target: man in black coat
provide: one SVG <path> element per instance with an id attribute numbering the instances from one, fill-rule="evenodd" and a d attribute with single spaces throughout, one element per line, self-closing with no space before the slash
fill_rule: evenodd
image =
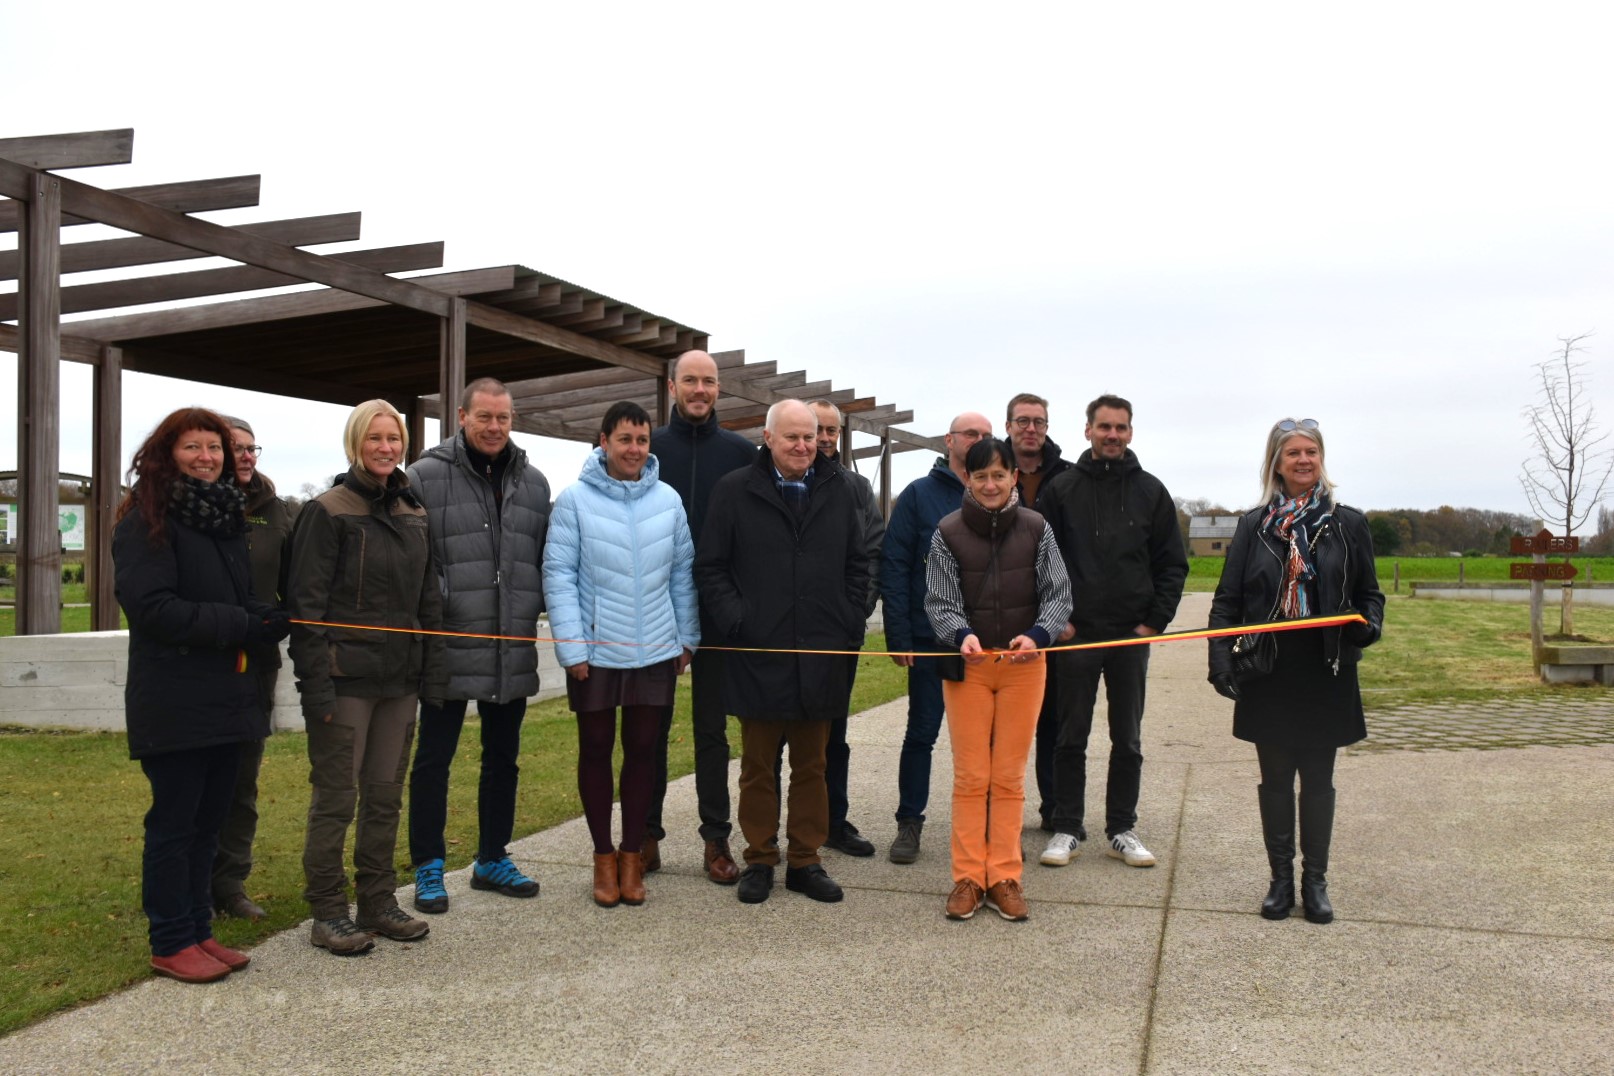
<path id="1" fill-rule="evenodd" d="M 870 567 L 858 498 L 839 466 L 816 450 L 817 417 L 805 404 L 790 399 L 769 408 L 763 446 L 750 467 L 728 474 L 716 484 L 696 555 L 695 576 L 704 612 L 715 630 L 702 644 L 767 651 L 728 653 L 725 663 L 725 703 L 741 722 L 742 750 L 738 820 L 747 841 L 738 898 L 749 904 L 767 900 L 780 854 L 777 843 L 779 792 L 773 768 L 782 741 L 789 745 L 791 770 L 786 827 L 788 841 L 786 887 L 823 902 L 839 901 L 843 893 L 821 866 L 819 850 L 828 837 L 829 810 L 825 771 L 831 720 L 846 713 L 852 682 L 844 652 L 862 647 Z"/>
<path id="2" fill-rule="evenodd" d="M 1073 587 L 1075 643 L 1157 635 L 1169 625 L 1179 603 L 1188 569 L 1173 499 L 1163 483 L 1143 469 L 1128 446 L 1133 436 L 1131 404 L 1118 396 L 1103 395 L 1088 405 L 1085 434 L 1091 446 L 1068 471 L 1044 486 L 1037 506 L 1052 528 Z M 1058 679 L 1056 744 L 1053 753 L 1052 837 L 1039 860 L 1046 866 L 1062 866 L 1075 857 L 1087 833 L 1083 827 L 1087 745 L 1101 676 L 1105 684 L 1111 745 L 1106 790 L 1106 854 L 1137 868 L 1155 865 L 1155 858 L 1135 834 L 1142 765 L 1141 730 L 1150 646 L 1136 645 L 1057 653 L 1052 664 Z"/>
<path id="3" fill-rule="evenodd" d="M 750 464 L 758 451 L 746 437 L 720 426 L 715 408 L 720 389 L 719 370 L 713 358 L 704 351 L 687 351 L 676 360 L 668 387 L 675 406 L 667 424 L 652 431 L 651 450 L 660 465 L 660 479 L 680 494 L 698 552 L 704 521 L 715 485 L 724 475 Z M 726 714 L 722 696 L 724 653 L 701 648 L 694 655 L 691 670 L 693 740 L 696 787 L 705 869 L 711 882 L 735 884 L 740 873 L 730 850 L 729 751 Z M 659 841 L 667 836 L 661 820 L 667 782 L 666 751 L 672 716 L 669 709 L 665 719 L 646 828 L 643 862 L 646 872 L 660 869 Z M 712 639 L 716 630 L 703 614 L 702 637 Z"/>

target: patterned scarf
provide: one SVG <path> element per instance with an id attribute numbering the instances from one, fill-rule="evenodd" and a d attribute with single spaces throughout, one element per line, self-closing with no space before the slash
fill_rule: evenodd
<path id="1" fill-rule="evenodd" d="M 198 532 L 218 536 L 228 536 L 243 533 L 246 528 L 245 509 L 246 493 L 235 484 L 233 473 L 227 482 L 206 482 L 189 475 L 179 475 L 171 485 L 168 511 L 178 522 Z"/>
<path id="2" fill-rule="evenodd" d="M 1319 484 L 1298 497 L 1289 498 L 1279 489 L 1260 526 L 1262 534 L 1288 546 L 1278 604 L 1278 615 L 1285 619 L 1303 618 L 1312 615 L 1305 585 L 1317 575 L 1311 554 L 1316 541 L 1332 518 L 1332 503 Z"/>

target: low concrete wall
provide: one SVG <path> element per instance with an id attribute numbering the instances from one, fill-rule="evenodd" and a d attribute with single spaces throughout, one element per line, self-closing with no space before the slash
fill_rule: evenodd
<path id="1" fill-rule="evenodd" d="M 1531 597 L 1528 585 L 1518 587 L 1438 586 L 1417 584 L 1413 586 L 1412 597 L 1429 599 L 1515 603 L 1528 603 Z M 1576 605 L 1614 606 L 1614 588 L 1589 588 L 1577 586 L 1574 590 Z M 1561 604 L 1562 587 L 1550 582 L 1544 589 L 1544 604 Z"/>

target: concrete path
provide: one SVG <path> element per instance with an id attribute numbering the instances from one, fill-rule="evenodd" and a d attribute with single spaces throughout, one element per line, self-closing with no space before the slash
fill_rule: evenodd
<path id="1" fill-rule="evenodd" d="M 853 819 L 881 850 L 872 861 L 825 855 L 847 901 L 824 907 L 778 887 L 768 903 L 750 908 L 701 876 L 691 779 L 669 793 L 673 832 L 644 908 L 597 909 L 590 901 L 589 843 L 580 819 L 519 842 L 516 860 L 542 878 L 543 896 L 529 903 L 469 890 L 464 871 L 449 878 L 453 906 L 419 945 L 380 944 L 369 957 L 340 961 L 308 946 L 305 926 L 259 945 L 248 970 L 204 988 L 156 980 L 0 1040 L 0 1070 L 8 1073 L 701 1072 L 1296 1072 L 1449 1073 L 1614 1072 L 1614 746 L 1512 747 L 1490 750 L 1349 750 L 1338 764 L 1339 814 L 1329 886 L 1339 917 L 1331 926 L 1264 921 L 1255 912 L 1267 878 L 1255 806 L 1253 749 L 1230 738 L 1230 708 L 1204 684 L 1202 644 L 1173 644 L 1154 651 L 1139 832 L 1161 861 L 1154 869 L 1130 869 L 1091 843 L 1068 868 L 1041 868 L 1033 798 L 1024 840 L 1031 921 L 1014 925 L 984 912 L 965 924 L 944 920 L 950 759 L 940 745 L 923 857 L 911 867 L 886 862 L 905 704 L 886 705 L 853 721 Z M 1209 596 L 1186 598 L 1178 626 L 1203 625 Z M 1088 812 L 1102 814 L 1102 789 L 1091 788 Z"/>

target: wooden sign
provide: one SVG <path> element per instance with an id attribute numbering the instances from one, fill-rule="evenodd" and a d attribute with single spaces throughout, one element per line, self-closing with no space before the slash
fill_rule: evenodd
<path id="1" fill-rule="evenodd" d="M 1510 539 L 1510 553 L 1515 555 L 1526 554 L 1554 554 L 1577 553 L 1579 549 L 1579 540 L 1578 536 L 1562 537 L 1555 537 L 1549 531 L 1543 529 L 1534 536 L 1515 536 Z M 1522 578 L 1516 574 L 1513 578 Z"/>
<path id="2" fill-rule="evenodd" d="M 1510 564 L 1510 578 L 1516 580 L 1571 580 L 1578 575 L 1578 569 L 1572 564 L 1560 562 L 1556 563 L 1539 563 L 1524 562 Z"/>

